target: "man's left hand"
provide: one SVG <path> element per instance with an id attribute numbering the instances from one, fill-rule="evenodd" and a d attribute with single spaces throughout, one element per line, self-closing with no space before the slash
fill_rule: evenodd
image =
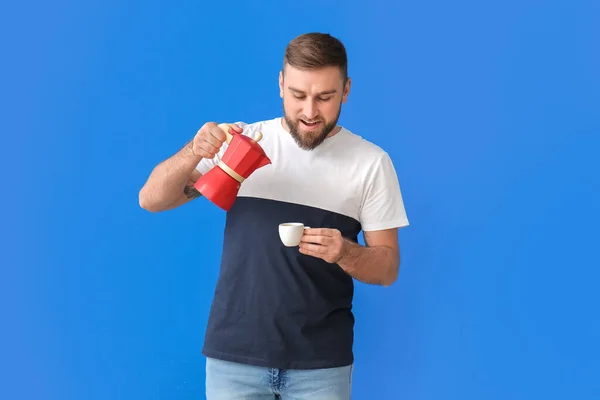
<path id="1" fill-rule="evenodd" d="M 299 251 L 303 254 L 320 258 L 329 263 L 338 263 L 344 255 L 345 245 L 345 241 L 339 230 L 327 228 L 305 228 L 303 236 L 299 245 Z"/>

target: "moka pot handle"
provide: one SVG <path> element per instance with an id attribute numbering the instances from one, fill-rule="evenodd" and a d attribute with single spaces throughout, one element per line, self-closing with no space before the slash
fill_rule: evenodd
<path id="1" fill-rule="evenodd" d="M 233 134 L 231 132 L 231 128 L 232 124 L 226 123 L 222 123 L 217 126 L 222 130 L 223 130 L 226 136 L 226 143 L 229 144 L 233 138 Z M 252 139 L 256 142 L 258 142 L 262 139 L 262 135 L 263 136 L 261 132 L 257 132 L 256 137 L 256 138 Z"/>

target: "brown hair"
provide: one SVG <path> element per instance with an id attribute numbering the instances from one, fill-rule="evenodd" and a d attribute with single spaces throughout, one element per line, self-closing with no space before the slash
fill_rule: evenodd
<path id="1" fill-rule="evenodd" d="M 347 55 L 346 50 L 341 41 L 329 34 L 323 33 L 314 32 L 302 34 L 290 41 L 285 50 L 283 67 L 286 63 L 298 69 L 312 69 L 330 66 L 336 66 L 340 68 L 344 82 L 345 83 L 348 77 L 347 66 Z"/>

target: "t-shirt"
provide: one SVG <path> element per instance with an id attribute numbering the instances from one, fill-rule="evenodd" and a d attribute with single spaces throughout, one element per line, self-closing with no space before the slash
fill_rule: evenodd
<path id="1" fill-rule="evenodd" d="M 259 130 L 263 136 L 259 143 L 272 163 L 255 170 L 242 184 L 234 204 L 226 215 L 220 270 L 207 325 L 203 356 L 265 367 L 287 369 L 308 369 L 344 366 L 353 363 L 354 318 L 352 307 L 354 288 L 353 278 L 337 265 L 300 253 L 298 247 L 285 247 L 279 238 L 278 225 L 287 222 L 300 222 L 312 228 L 336 228 L 347 238 L 357 242 L 360 231 L 369 231 L 408 226 L 408 221 L 397 176 L 390 157 L 379 147 L 344 128 L 311 151 L 301 149 L 282 126 L 282 117 L 250 124 L 237 122 L 244 130 L 242 134 L 255 138 Z M 198 172 L 205 173 L 216 165 L 228 146 L 224 143 L 219 154 L 212 159 L 203 159 L 197 167 Z"/>

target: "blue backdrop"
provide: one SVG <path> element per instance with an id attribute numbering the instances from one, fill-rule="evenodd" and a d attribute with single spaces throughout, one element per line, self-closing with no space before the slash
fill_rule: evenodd
<path id="1" fill-rule="evenodd" d="M 597 1 L 501 1 L 351 2 L 162 2 L 106 0 L 101 2 L 23 2 L 2 11 L 2 122 L 3 222 L 1 298 L 2 320 L 0 399 L 49 399 L 204 399 L 204 360 L 199 352 L 218 268 L 224 213 L 203 199 L 167 213 L 151 214 L 138 207 L 138 192 L 154 165 L 179 150 L 205 121 L 255 121 L 280 115 L 277 79 L 284 47 L 295 35 L 313 30 L 333 33 L 347 44 L 353 87 L 340 123 L 389 151 L 397 169 L 411 226 L 401 231 L 402 271 L 393 288 L 356 285 L 356 363 L 353 392 L 356 399 L 466 400 L 600 399 L 599 235 L 600 59 L 598 48 L 600 5 Z"/>

